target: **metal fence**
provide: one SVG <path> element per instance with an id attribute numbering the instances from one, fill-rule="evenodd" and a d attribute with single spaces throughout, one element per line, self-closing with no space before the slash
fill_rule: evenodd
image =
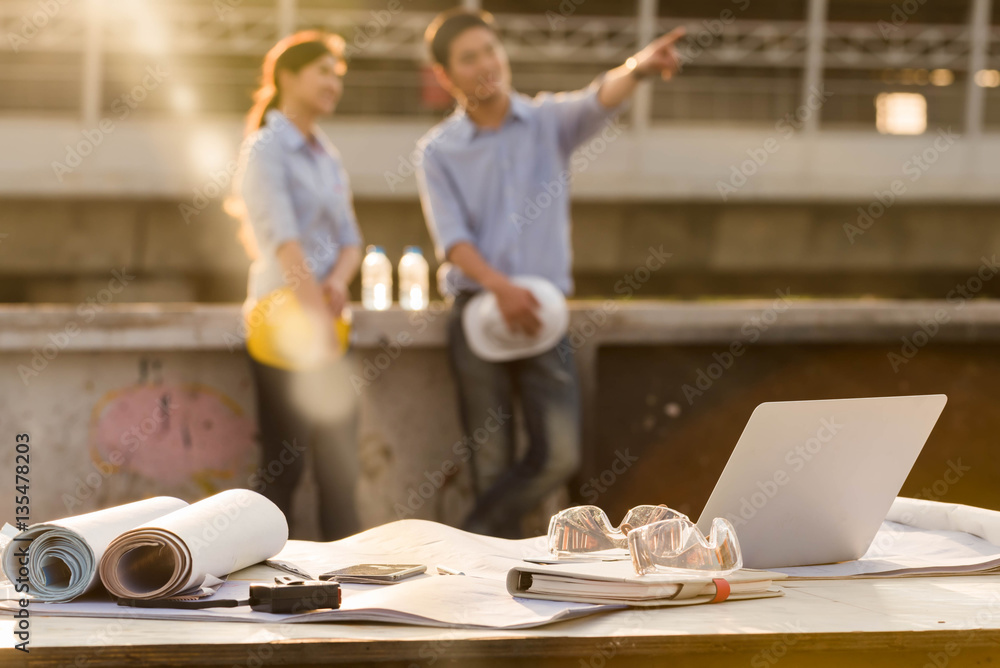
<path id="1" fill-rule="evenodd" d="M 967 21 L 945 24 L 918 23 L 895 9 L 877 22 L 826 22 L 826 0 L 810 0 L 808 15 L 800 21 L 742 20 L 737 9 L 701 19 L 671 20 L 657 16 L 656 0 L 639 0 L 636 16 L 587 16 L 575 13 L 499 14 L 495 17 L 512 63 L 517 87 L 526 92 L 582 86 L 599 70 L 621 63 L 651 36 L 685 24 L 689 34 L 680 48 L 687 62 L 684 74 L 668 86 L 657 86 L 638 98 L 631 117 L 634 125 L 668 121 L 752 123 L 772 122 L 804 101 L 810 87 L 825 86 L 835 94 L 813 127 L 873 126 L 874 98 L 879 92 L 909 90 L 926 96 L 929 120 L 975 133 L 1000 127 L 1000 89 L 977 83 L 975 72 L 1000 68 L 1000 28 L 990 25 L 990 0 L 974 0 Z M 440 114 L 425 102 L 426 68 L 423 33 L 435 12 L 408 10 L 398 0 L 376 9 L 333 10 L 282 0 L 267 4 L 230 0 L 186 2 L 115 0 L 33 0 L 0 2 L 0 31 L 10 46 L 0 56 L 0 111 L 75 114 L 93 122 L 136 85 L 146 67 L 157 65 L 169 71 L 171 85 L 150 93 L 140 113 L 238 113 L 244 110 L 257 79 L 260 57 L 280 36 L 298 28 L 324 28 L 345 36 L 350 64 L 341 114 L 374 116 L 406 116 Z M 936 83 L 927 74 L 935 70 L 948 70 Z"/>

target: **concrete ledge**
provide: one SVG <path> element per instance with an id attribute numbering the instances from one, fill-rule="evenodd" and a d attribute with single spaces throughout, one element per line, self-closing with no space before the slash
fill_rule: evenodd
<path id="1" fill-rule="evenodd" d="M 997 202 L 999 134 L 990 132 L 977 139 L 947 135 L 943 140 L 934 129 L 921 136 L 886 136 L 872 131 L 823 130 L 814 137 L 802 134 L 787 137 L 772 126 L 728 127 L 690 123 L 663 123 L 641 132 L 629 129 L 612 141 L 593 140 L 580 149 L 588 165 L 573 178 L 576 200 L 721 201 L 720 182 L 732 186 L 725 194 L 730 201 L 825 201 L 872 202 L 875 191 L 886 191 L 896 179 L 905 188 L 907 201 Z M 76 118 L 14 115 L 0 118 L 0 144 L 8 148 L 0 158 L 0 196 L 162 197 L 197 206 L 200 198 L 214 199 L 229 185 L 228 163 L 237 155 L 243 121 L 238 115 L 219 115 L 192 119 L 136 117 L 118 123 L 94 145 L 83 133 L 96 133 L 96 128 L 84 128 Z M 417 141 L 433 124 L 426 120 L 355 119 L 339 117 L 323 126 L 344 157 L 356 198 L 413 199 L 416 195 L 413 152 Z M 72 170 L 57 176 L 53 166 L 57 162 Z M 751 160 L 752 154 L 768 156 L 762 162 Z M 681 160 L 664 160 L 664 156 L 686 156 Z M 766 153 L 764 146 L 776 146 L 774 153 Z M 919 178 L 919 188 L 909 185 Z"/>
<path id="2" fill-rule="evenodd" d="M 926 323 L 937 323 L 936 339 L 967 342 L 1000 340 L 1000 300 L 953 301 L 809 300 L 787 301 L 776 299 L 705 302 L 622 301 L 572 301 L 571 335 L 575 348 L 606 344 L 676 344 L 745 342 L 750 343 L 883 341 L 911 333 Z M 183 304 L 126 304 L 105 306 L 99 313 L 93 305 L 0 305 L 0 352 L 30 351 L 53 343 L 62 350 L 92 351 L 179 350 L 227 350 L 239 347 L 242 334 L 239 305 Z M 426 312 L 407 312 L 397 308 L 384 312 L 369 312 L 354 304 L 355 345 L 360 348 L 374 348 L 404 336 L 404 345 L 420 348 L 434 348 L 444 346 L 447 306 L 437 302 Z"/>

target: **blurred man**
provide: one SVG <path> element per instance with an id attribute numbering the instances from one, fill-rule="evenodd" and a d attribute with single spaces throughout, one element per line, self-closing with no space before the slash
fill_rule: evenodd
<path id="1" fill-rule="evenodd" d="M 608 142 L 622 132 L 613 118 L 644 76 L 658 74 L 667 80 L 678 70 L 679 60 L 672 44 L 683 34 L 681 30 L 662 37 L 581 91 L 528 97 L 512 90 L 509 61 L 487 13 L 455 9 L 437 16 L 425 34 L 438 82 L 457 100 L 457 111 L 422 138 L 418 181 L 424 213 L 440 258 L 452 264 L 444 283 L 455 298 L 449 325 L 449 355 L 457 383 L 460 409 L 478 499 L 464 526 L 468 531 L 519 538 L 521 518 L 576 471 L 579 461 L 579 390 L 571 346 L 566 341 L 541 355 L 503 363 L 486 362 L 471 352 L 462 329 L 461 313 L 471 296 L 483 289 L 493 292 L 508 328 L 532 336 L 539 330 L 538 303 L 531 292 L 510 282 L 511 276 L 532 275 L 546 278 L 568 295 L 572 293 L 569 200 L 570 158 L 576 148 L 600 131 Z M 513 412 L 514 395 L 518 395 L 530 444 L 524 457 L 515 462 Z"/>

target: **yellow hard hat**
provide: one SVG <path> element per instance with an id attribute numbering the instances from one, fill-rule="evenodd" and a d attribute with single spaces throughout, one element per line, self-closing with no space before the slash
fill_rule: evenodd
<path id="1" fill-rule="evenodd" d="M 258 301 L 247 317 L 247 348 L 250 355 L 260 363 L 288 370 L 303 370 L 319 366 L 330 357 L 329 344 L 322 339 L 321 332 L 302 306 L 290 288 L 285 287 L 274 291 Z M 336 355 L 342 355 L 348 348 L 351 326 L 350 310 L 346 308 L 343 316 L 335 320 L 334 325 L 339 345 Z"/>

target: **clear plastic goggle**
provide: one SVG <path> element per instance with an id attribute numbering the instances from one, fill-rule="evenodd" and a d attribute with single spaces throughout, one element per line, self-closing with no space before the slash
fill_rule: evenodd
<path id="1" fill-rule="evenodd" d="M 724 518 L 714 518 L 709 536 L 705 536 L 687 516 L 664 506 L 643 505 L 631 509 L 618 527 L 612 526 L 603 510 L 595 506 L 579 506 L 566 509 L 551 517 L 548 535 L 549 552 L 557 558 L 608 558 L 610 550 L 627 550 L 636 572 L 642 574 L 684 571 L 716 576 L 730 573 L 742 567 L 742 557 L 734 527 Z"/>
<path id="2" fill-rule="evenodd" d="M 588 505 L 568 508 L 551 517 L 548 533 L 548 545 L 550 553 L 560 558 L 584 556 L 590 553 L 613 549 L 628 549 L 627 534 L 636 528 L 656 521 L 687 517 L 663 505 L 643 505 L 632 508 L 617 527 L 612 526 L 604 510 L 596 506 Z"/>
<path id="3" fill-rule="evenodd" d="M 708 538 L 703 534 L 697 526 L 686 517 L 647 524 L 632 531 L 627 535 L 629 550 L 635 570 L 640 575 L 678 571 L 690 571 L 705 575 L 722 576 L 742 568 L 742 556 L 735 529 L 726 518 L 714 518 Z"/>

